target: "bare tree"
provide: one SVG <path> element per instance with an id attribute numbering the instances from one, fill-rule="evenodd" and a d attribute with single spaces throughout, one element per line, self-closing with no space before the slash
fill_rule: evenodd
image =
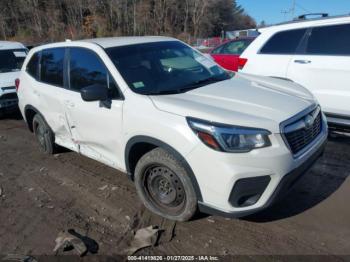
<path id="1" fill-rule="evenodd" d="M 66 38 L 78 39 L 82 38 L 119 35 L 170 35 L 189 41 L 193 37 L 200 37 L 219 36 L 222 29 L 235 29 L 251 27 L 255 27 L 255 21 L 245 13 L 243 8 L 237 4 L 235 0 L 113 0 L 13 0 L 11 1 L 0 1 L 0 36 L 4 39 L 15 39 L 28 42 L 44 42 L 62 40 Z"/>

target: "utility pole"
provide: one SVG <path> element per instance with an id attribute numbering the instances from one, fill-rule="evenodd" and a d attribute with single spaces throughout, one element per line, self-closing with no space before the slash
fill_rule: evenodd
<path id="1" fill-rule="evenodd" d="M 290 7 L 288 10 L 283 10 L 280 12 L 284 15 L 284 19 L 285 21 L 287 20 L 286 17 L 287 19 L 287 14 L 291 14 L 292 18 L 291 16 L 291 20 L 293 20 L 295 16 L 296 4 L 296 0 L 293 0 L 292 3 L 291 9 Z"/>
<path id="2" fill-rule="evenodd" d="M 292 15 L 292 19 L 294 19 L 295 14 L 296 0 L 293 0 L 292 4 L 292 8 L 290 10 Z"/>
<path id="3" fill-rule="evenodd" d="M 286 21 L 287 20 L 286 17 L 289 12 L 290 11 L 284 10 L 281 11 L 281 12 L 283 15 L 284 19 L 282 20 Z"/>

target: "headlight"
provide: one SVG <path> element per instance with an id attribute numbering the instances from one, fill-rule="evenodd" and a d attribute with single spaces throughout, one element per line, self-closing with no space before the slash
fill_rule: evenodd
<path id="1" fill-rule="evenodd" d="M 255 149 L 271 146 L 271 143 L 268 137 L 271 133 L 267 130 L 244 127 L 215 123 L 188 117 L 187 120 L 190 127 L 201 140 L 203 143 L 217 151 L 232 152 L 240 153 L 244 152 L 248 152 Z"/>

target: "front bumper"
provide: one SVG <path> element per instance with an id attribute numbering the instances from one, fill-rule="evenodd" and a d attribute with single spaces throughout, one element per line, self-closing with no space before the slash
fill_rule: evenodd
<path id="1" fill-rule="evenodd" d="M 271 134 L 269 137 L 273 146 L 251 151 L 250 153 L 235 154 L 218 152 L 206 147 L 202 142 L 186 156 L 186 158 L 194 173 L 200 189 L 201 195 L 199 199 L 199 207 L 202 212 L 232 217 L 239 217 L 246 216 L 266 208 L 286 193 L 295 183 L 314 163 L 323 153 L 326 143 L 328 134 L 327 125 L 324 118 L 324 124 L 321 132 L 317 138 L 311 143 L 309 148 L 302 155 L 294 156 L 287 147 L 285 142 L 281 134 Z"/>
<path id="2" fill-rule="evenodd" d="M 221 216 L 235 218 L 247 216 L 262 210 L 270 206 L 274 203 L 286 196 L 295 183 L 309 170 L 318 159 L 318 158 L 322 156 L 326 145 L 326 139 L 322 144 L 315 153 L 310 156 L 304 163 L 284 176 L 283 177 L 272 194 L 269 198 L 265 203 L 265 204 L 257 208 L 241 211 L 226 212 L 207 205 L 203 203 L 199 203 L 199 208 L 201 212 L 214 215 L 219 215 Z"/>

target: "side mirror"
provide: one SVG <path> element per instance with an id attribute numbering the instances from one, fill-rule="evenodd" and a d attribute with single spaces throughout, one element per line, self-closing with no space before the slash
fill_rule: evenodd
<path id="1" fill-rule="evenodd" d="M 88 102 L 93 101 L 103 101 L 108 99 L 108 87 L 101 84 L 95 84 L 83 88 L 80 90 L 81 96 L 83 100 Z"/>

